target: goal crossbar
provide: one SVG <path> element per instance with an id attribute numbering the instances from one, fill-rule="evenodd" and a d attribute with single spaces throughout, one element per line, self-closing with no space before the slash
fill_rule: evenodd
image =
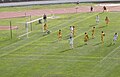
<path id="1" fill-rule="evenodd" d="M 40 17 L 42 18 L 35 19 L 31 21 L 26 22 L 26 24 L 29 24 L 35 22 L 39 20 L 42 20 L 44 18 Z"/>
<path id="2" fill-rule="evenodd" d="M 25 36 L 26 34 L 28 38 L 28 34 L 32 32 L 28 32 L 28 25 L 32 23 L 43 19 L 42 17 L 40 18 L 29 21 L 25 23 L 26 29 L 26 33 L 19 36 L 19 38 Z M 52 16 L 50 17 L 46 17 L 49 19 L 54 19 L 54 17 Z"/>
<path id="3" fill-rule="evenodd" d="M 36 19 L 26 22 L 26 24 L 28 24 L 38 21 L 44 19 L 42 17 L 37 19 Z M 49 19 L 53 19 L 53 16 L 49 17 L 46 17 Z"/>

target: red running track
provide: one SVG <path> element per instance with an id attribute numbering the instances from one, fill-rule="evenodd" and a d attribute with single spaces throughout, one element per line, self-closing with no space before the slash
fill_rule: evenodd
<path id="1" fill-rule="evenodd" d="M 0 19 L 9 18 L 20 17 L 27 16 L 31 16 L 29 15 L 34 16 L 42 16 L 45 12 L 46 15 L 55 14 L 61 14 L 72 13 L 76 13 L 76 7 L 72 8 L 64 8 L 52 9 L 38 10 L 32 10 L 20 12 L 0 12 Z M 90 12 L 90 7 L 88 6 L 80 6 L 79 8 L 78 6 L 77 12 L 80 12 L 78 13 L 83 12 Z M 107 7 L 108 11 L 113 12 L 119 12 L 120 10 L 120 6 L 109 6 Z M 94 11 L 92 12 L 102 12 L 103 11 L 103 7 L 101 6 L 94 6 Z"/>
<path id="2" fill-rule="evenodd" d="M 10 26 L 0 26 L 0 30 L 9 30 L 11 29 L 14 30 L 19 28 L 16 26 L 12 26 L 10 29 Z"/>

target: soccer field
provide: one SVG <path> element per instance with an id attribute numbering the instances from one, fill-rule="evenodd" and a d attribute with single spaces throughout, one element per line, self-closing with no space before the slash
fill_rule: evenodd
<path id="1" fill-rule="evenodd" d="M 48 23 L 48 27 L 51 32 L 50 34 L 43 36 L 42 29 L 42 24 L 39 24 L 33 23 L 33 29 L 32 33 L 29 34 L 29 38 L 24 37 L 20 38 L 21 39 L 16 38 L 17 34 L 16 35 L 17 31 L 14 31 L 15 35 L 14 35 L 13 39 L 9 39 L 9 34 L 4 38 L 0 37 L 0 77 L 120 77 L 120 35 L 115 45 L 112 44 L 113 36 L 116 31 L 119 35 L 120 33 L 120 13 L 118 12 L 106 12 L 104 13 L 84 13 L 66 14 L 62 14 L 56 15 L 54 16 L 58 16 L 61 18 L 53 19 L 49 19 L 47 25 Z M 68 40 L 70 31 L 69 28 L 73 24 L 76 28 L 76 35 L 74 38 L 74 48 L 70 50 L 69 42 Z M 26 20 L 23 18 L 14 18 L 10 20 L 12 20 L 14 25 L 17 25 L 16 22 L 23 22 Z M 87 32 L 90 38 L 88 42 L 88 45 L 85 45 L 84 40 L 84 33 Z M 58 31 L 60 28 L 62 31 L 62 40 L 58 42 L 58 35 L 57 37 Z M 101 31 L 104 31 L 105 35 L 104 42 L 104 44 L 101 44 Z M 94 25 L 96 27 L 95 32 L 95 37 L 96 38 L 92 39 L 92 34 L 91 30 Z M 105 21 L 105 17 L 108 16 L 110 20 L 110 22 L 108 26 L 106 26 Z M 99 14 L 100 18 L 100 22 L 97 26 L 96 24 L 96 15 L 98 15 Z M 7 19 L 4 19 L 0 21 L 0 25 L 5 25 Z"/>

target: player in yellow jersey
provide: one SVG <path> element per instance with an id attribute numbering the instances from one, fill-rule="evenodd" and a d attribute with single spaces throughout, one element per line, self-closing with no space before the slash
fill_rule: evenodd
<path id="1" fill-rule="evenodd" d="M 61 40 L 62 38 L 62 34 L 61 30 L 59 30 L 58 35 L 58 40 Z"/>
<path id="2" fill-rule="evenodd" d="M 95 31 L 95 27 L 93 27 L 92 32 L 92 39 L 94 39 L 95 35 L 94 37 Z"/>
<path id="3" fill-rule="evenodd" d="M 105 34 L 102 30 L 101 37 L 101 42 L 104 43 L 104 38 Z"/>
<path id="4" fill-rule="evenodd" d="M 105 21 L 107 26 L 109 23 L 109 18 L 106 16 Z"/>
<path id="5" fill-rule="evenodd" d="M 47 32 L 48 29 L 46 28 L 48 28 L 46 22 L 44 25 L 44 32 Z"/>
<path id="6" fill-rule="evenodd" d="M 73 26 L 73 36 L 75 36 L 75 26 Z"/>
<path id="7" fill-rule="evenodd" d="M 85 31 L 84 41 L 87 46 L 87 42 L 89 38 L 87 33 Z"/>

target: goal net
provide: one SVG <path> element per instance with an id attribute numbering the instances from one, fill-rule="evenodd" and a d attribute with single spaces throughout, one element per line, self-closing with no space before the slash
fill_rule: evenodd
<path id="1" fill-rule="evenodd" d="M 19 23 L 18 30 L 17 34 L 18 32 L 18 38 L 20 38 L 27 37 L 28 38 L 31 34 L 32 36 L 32 33 L 36 31 L 40 31 L 42 22 L 42 17 L 40 18 L 36 18 L 32 20 L 30 16 L 29 21 L 25 22 Z"/>

